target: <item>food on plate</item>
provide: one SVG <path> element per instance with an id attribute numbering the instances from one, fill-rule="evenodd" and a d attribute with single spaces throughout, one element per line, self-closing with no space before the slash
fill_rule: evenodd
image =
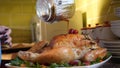
<path id="1" fill-rule="evenodd" d="M 35 45 L 35 43 L 13 43 L 11 48 L 22 48 L 31 47 Z"/>
<path id="2" fill-rule="evenodd" d="M 46 45 L 46 42 L 44 41 L 39 42 L 39 43 L 32 47 L 30 50 L 26 51 L 19 51 L 18 54 L 19 59 L 25 61 L 21 63 L 24 64 L 25 64 L 29 62 L 31 63 L 29 64 L 34 63 L 38 65 L 39 64 L 45 66 L 52 66 L 52 65 L 57 67 L 58 66 L 69 66 L 74 65 L 72 66 L 77 65 L 90 65 L 92 63 L 93 65 L 95 61 L 96 64 L 97 61 L 101 62 L 105 57 L 106 56 L 108 55 L 107 50 L 108 49 L 100 47 L 97 43 L 91 40 L 85 39 L 87 38 L 83 36 L 85 35 L 75 34 L 60 34 L 62 35 L 58 35 L 54 37 L 53 38 L 50 42 L 50 43 Z M 31 65 L 34 66 L 34 65 L 35 64 Z"/>
<path id="3" fill-rule="evenodd" d="M 39 53 L 43 47 L 44 47 L 49 43 L 46 41 L 41 41 L 37 43 L 36 43 L 34 46 L 27 51 L 34 53 Z"/>

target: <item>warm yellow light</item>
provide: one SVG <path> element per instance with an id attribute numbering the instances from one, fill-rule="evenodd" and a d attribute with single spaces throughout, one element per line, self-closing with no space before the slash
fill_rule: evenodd
<path id="1" fill-rule="evenodd" d="M 103 23 L 106 19 L 107 21 L 106 14 L 107 16 L 107 12 L 110 2 L 110 0 L 77 0 L 77 6 L 80 6 L 78 7 L 77 7 L 77 11 L 78 9 L 81 13 L 82 14 L 84 12 L 88 13 L 87 14 L 87 24 L 91 24 L 91 26 L 95 26 L 96 23 Z M 79 5 L 78 3 L 79 1 Z"/>

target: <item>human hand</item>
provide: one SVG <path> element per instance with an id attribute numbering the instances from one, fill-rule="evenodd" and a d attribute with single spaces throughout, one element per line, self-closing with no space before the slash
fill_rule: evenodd
<path id="1" fill-rule="evenodd" d="M 6 45 L 6 44 L 11 46 L 12 44 L 11 40 L 12 40 L 10 36 L 11 32 L 11 29 L 5 26 L 0 26 L 0 37 L 1 43 L 2 45 Z"/>

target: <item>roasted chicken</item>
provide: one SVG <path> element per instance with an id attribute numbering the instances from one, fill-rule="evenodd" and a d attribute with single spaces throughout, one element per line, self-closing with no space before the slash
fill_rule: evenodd
<path id="1" fill-rule="evenodd" d="M 41 64 L 48 63 L 48 64 L 51 63 L 67 63 L 74 60 L 79 59 L 85 61 L 92 61 L 97 60 L 95 59 L 99 57 L 102 58 L 106 55 L 107 51 L 106 49 L 101 47 L 95 42 L 91 40 L 87 40 L 84 36 L 85 35 L 75 34 L 61 34 L 63 35 L 59 35 L 54 37 L 53 38 L 50 42 L 50 43 L 46 45 L 46 42 L 44 41 L 42 41 L 37 44 L 30 49 L 31 50 L 25 51 L 20 51 L 18 52 L 18 56 L 22 59 L 26 61 L 37 62 Z"/>

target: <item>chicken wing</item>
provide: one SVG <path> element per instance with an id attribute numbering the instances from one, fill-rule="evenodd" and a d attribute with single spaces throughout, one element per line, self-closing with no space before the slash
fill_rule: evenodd
<path id="1" fill-rule="evenodd" d="M 85 54 L 83 58 L 84 61 L 93 61 L 97 59 L 97 58 L 101 58 L 101 59 L 105 57 L 103 56 L 105 56 L 107 52 L 106 48 L 98 48 L 94 50 L 92 50 L 90 51 Z"/>

